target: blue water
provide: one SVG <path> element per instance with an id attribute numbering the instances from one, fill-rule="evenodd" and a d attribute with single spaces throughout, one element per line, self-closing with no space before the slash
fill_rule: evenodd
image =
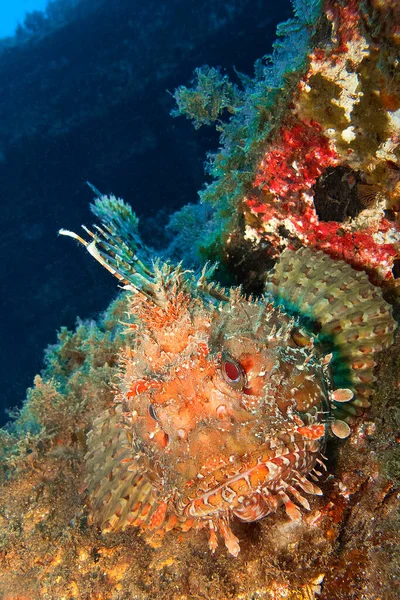
<path id="1" fill-rule="evenodd" d="M 47 0 L 3 0 L 0 5 L 0 38 L 13 35 L 18 24 L 23 22 L 27 12 L 30 12 L 38 10 L 43 11 L 47 4 Z"/>

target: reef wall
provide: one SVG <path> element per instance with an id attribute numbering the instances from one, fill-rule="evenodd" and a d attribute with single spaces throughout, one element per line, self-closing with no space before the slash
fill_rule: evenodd
<path id="1" fill-rule="evenodd" d="M 204 255 L 217 256 L 238 273 L 240 282 L 255 276 L 254 257 L 260 258 L 259 249 L 273 261 L 285 247 L 310 246 L 368 272 L 372 280 L 397 295 L 399 270 L 399 240 L 400 174 L 399 167 L 400 85 L 398 63 L 399 41 L 398 35 L 399 9 L 397 2 L 325 2 L 321 11 L 320 2 L 295 2 L 295 18 L 280 27 L 277 32 L 285 38 L 276 44 L 273 56 L 257 63 L 254 79 L 242 79 L 242 86 L 234 86 L 215 69 L 198 70 L 191 88 L 181 87 L 175 93 L 178 108 L 174 114 L 185 114 L 198 127 L 215 121 L 224 109 L 232 114 L 228 120 L 217 122 L 217 129 L 221 131 L 221 149 L 209 157 L 208 169 L 214 180 L 200 194 L 203 203 L 213 206 L 214 214 L 208 230 L 200 233 L 197 251 Z M 214 108 L 205 116 L 206 106 Z"/>

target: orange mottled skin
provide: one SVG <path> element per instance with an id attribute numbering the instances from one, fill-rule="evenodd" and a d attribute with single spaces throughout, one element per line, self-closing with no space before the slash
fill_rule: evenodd
<path id="1" fill-rule="evenodd" d="M 123 465 L 151 482 L 151 493 L 147 501 L 122 513 L 111 491 L 105 499 L 101 498 L 100 525 L 106 529 L 124 528 L 128 524 L 138 524 L 145 530 L 157 530 L 161 536 L 173 525 L 184 529 L 207 526 L 210 530 L 210 546 L 213 551 L 217 542 L 216 531 L 220 532 L 230 553 L 237 556 L 239 544 L 230 527 L 231 518 L 235 516 L 246 521 L 256 520 L 275 510 L 283 502 L 290 518 L 297 519 L 301 516 L 290 496 L 308 509 L 308 503 L 299 490 L 320 494 L 319 488 L 303 477 L 313 469 L 325 437 L 325 424 L 320 422 L 327 403 L 326 375 L 311 338 L 298 335 L 299 329 L 294 320 L 267 303 L 246 300 L 236 289 L 227 301 L 218 304 L 193 293 L 180 273 L 176 272 L 162 302 L 157 305 L 141 294 L 134 294 L 129 312 L 135 316 L 136 344 L 121 351 L 119 378 L 115 400 L 119 417 L 118 432 L 127 451 Z M 96 448 L 89 455 L 89 489 L 98 505 L 96 470 L 90 472 Z M 118 477 L 118 464 L 112 470 L 112 477 Z M 238 376 L 238 381 L 232 381 L 226 373 Z M 96 441 L 95 430 L 88 442 Z"/>

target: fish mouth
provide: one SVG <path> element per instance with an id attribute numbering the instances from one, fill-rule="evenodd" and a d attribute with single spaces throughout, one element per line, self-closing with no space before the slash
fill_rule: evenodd
<path id="1" fill-rule="evenodd" d="M 190 490 L 177 501 L 177 513 L 190 518 L 213 518 L 230 510 L 243 521 L 254 521 L 275 510 L 278 505 L 277 494 L 281 496 L 285 488 L 292 487 L 292 480 L 309 493 L 320 493 L 319 489 L 303 477 L 312 470 L 322 445 L 316 440 L 301 439 L 283 445 L 281 440 L 269 443 L 264 450 L 245 457 L 241 456 L 204 476 L 200 475 L 196 482 L 191 482 Z"/>

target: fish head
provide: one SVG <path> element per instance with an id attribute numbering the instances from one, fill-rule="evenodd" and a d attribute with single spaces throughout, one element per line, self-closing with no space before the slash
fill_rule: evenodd
<path id="1" fill-rule="evenodd" d="M 164 502 L 170 503 L 181 518 L 218 519 L 221 514 L 231 511 L 243 520 L 256 520 L 276 509 L 277 497 L 294 473 L 310 470 L 324 442 L 328 401 L 325 372 L 311 335 L 305 333 L 293 319 L 263 299 L 255 301 L 244 298 L 238 290 L 233 290 L 229 301 L 216 306 L 185 294 L 161 309 L 138 297 L 131 308 L 139 318 L 136 346 L 123 354 L 118 399 L 122 404 L 137 466 L 146 472 Z"/>

